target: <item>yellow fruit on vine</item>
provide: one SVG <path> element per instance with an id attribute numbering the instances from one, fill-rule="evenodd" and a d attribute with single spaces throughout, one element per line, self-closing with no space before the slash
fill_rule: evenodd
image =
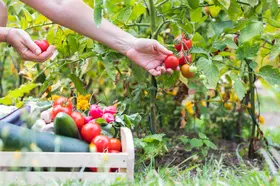
<path id="1" fill-rule="evenodd" d="M 203 100 L 202 99 L 201 104 L 204 108 L 205 107 L 207 106 L 206 102 L 207 101 Z"/>
<path id="2" fill-rule="evenodd" d="M 264 117 L 263 116 L 259 116 L 259 119 L 258 117 L 260 124 L 264 124 L 265 122 Z"/>
<path id="3" fill-rule="evenodd" d="M 230 103 L 225 103 L 224 106 L 226 110 L 232 110 L 232 104 Z"/>
<path id="4" fill-rule="evenodd" d="M 144 95 L 148 95 L 148 93 L 145 89 L 144 91 Z"/>
<path id="5" fill-rule="evenodd" d="M 249 108 L 251 108 L 251 103 L 248 103 L 247 108 L 251 109 Z"/>

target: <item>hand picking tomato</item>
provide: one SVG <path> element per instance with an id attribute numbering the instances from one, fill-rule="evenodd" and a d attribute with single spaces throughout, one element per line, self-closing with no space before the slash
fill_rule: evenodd
<path id="1" fill-rule="evenodd" d="M 184 52 L 182 51 L 180 52 L 179 61 L 179 65 L 181 65 L 181 66 L 187 63 L 187 62 L 190 63 L 193 61 L 192 56 L 192 54 L 189 54 L 184 56 Z"/>
<path id="2" fill-rule="evenodd" d="M 99 124 L 95 123 L 89 123 L 87 124 L 82 127 L 81 134 L 82 139 L 89 143 L 93 140 L 93 138 L 101 134 L 101 128 Z"/>
<path id="3" fill-rule="evenodd" d="M 63 112 L 69 115 L 70 117 L 72 113 L 72 110 L 70 108 L 61 106 L 62 105 L 57 105 L 53 107 L 51 114 L 52 120 L 54 120 L 57 114 L 61 112 Z"/>
<path id="4" fill-rule="evenodd" d="M 37 40 L 35 40 L 34 43 L 40 47 L 42 53 L 46 51 L 50 45 L 49 44 L 46 40 L 41 40 L 43 41 Z"/>
<path id="5" fill-rule="evenodd" d="M 109 152 L 113 150 L 118 151 L 120 152 L 122 147 L 121 144 L 120 140 L 119 140 L 115 138 L 111 138 L 109 141 L 109 143 L 108 148 Z"/>
<path id="6" fill-rule="evenodd" d="M 113 115 L 117 113 L 117 106 L 115 105 L 111 106 L 109 106 L 104 108 L 103 111 L 104 115 L 106 113 L 114 114 Z"/>
<path id="7" fill-rule="evenodd" d="M 89 115 L 92 116 L 93 119 L 96 119 L 102 117 L 103 113 L 102 109 L 97 105 L 91 105 L 90 108 Z"/>
<path id="8" fill-rule="evenodd" d="M 98 152 L 103 152 L 108 149 L 109 142 L 109 138 L 107 136 L 101 135 L 99 135 L 95 137 L 92 141 L 92 143 L 96 145 L 97 151 Z"/>
<path id="9" fill-rule="evenodd" d="M 54 102 L 53 106 L 62 105 L 60 106 L 67 107 L 72 110 L 73 109 L 73 105 L 70 99 L 69 99 L 65 97 L 60 97 L 55 101 Z"/>
<path id="10" fill-rule="evenodd" d="M 71 116 L 75 122 L 78 129 L 81 130 L 85 123 L 84 116 L 80 113 L 76 111 L 74 112 L 72 112 Z"/>
<path id="11" fill-rule="evenodd" d="M 107 123 L 114 122 L 115 120 L 115 119 L 114 115 L 109 113 L 104 113 L 106 114 L 103 114 L 102 118 L 106 120 Z"/>
<path id="12" fill-rule="evenodd" d="M 166 69 L 170 68 L 174 70 L 179 66 L 179 61 L 177 57 L 173 55 L 168 55 L 170 56 L 167 56 L 164 62 Z"/>

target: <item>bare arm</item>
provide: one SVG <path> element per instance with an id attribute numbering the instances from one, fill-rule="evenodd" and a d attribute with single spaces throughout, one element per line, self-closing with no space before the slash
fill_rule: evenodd
<path id="1" fill-rule="evenodd" d="M 5 3 L 1 0 L 0 1 L 0 27 L 5 27 L 7 23 L 8 15 L 7 7 L 6 7 Z"/>
<path id="2" fill-rule="evenodd" d="M 77 32 L 93 39 L 106 45 L 111 48 L 116 50 L 123 54 L 125 54 L 135 40 L 133 36 L 117 27 L 105 19 L 103 19 L 101 26 L 97 28 L 93 18 L 93 9 L 86 4 L 81 0 L 26 0 L 21 1 L 37 10 L 44 15 L 54 22 L 69 28 Z"/>

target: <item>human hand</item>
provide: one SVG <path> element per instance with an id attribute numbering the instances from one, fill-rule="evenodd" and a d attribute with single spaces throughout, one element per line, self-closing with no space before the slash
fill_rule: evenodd
<path id="1" fill-rule="evenodd" d="M 164 65 L 164 61 L 167 56 L 168 55 L 172 54 L 172 52 L 168 50 L 159 43 L 158 41 L 150 39 L 145 39 L 139 38 L 141 39 L 135 39 L 132 43 L 130 48 L 128 49 L 126 53 L 127 57 L 138 65 L 142 67 L 148 71 L 148 72 L 154 76 L 158 76 L 166 72 L 170 73 L 174 73 L 172 69 L 166 69 Z M 179 70 L 179 66 L 178 68 L 175 70 Z"/>
<path id="2" fill-rule="evenodd" d="M 7 43 L 9 43 L 18 53 L 24 60 L 26 60 L 38 62 L 43 62 L 50 58 L 53 54 L 55 50 L 55 48 L 54 46 L 50 46 L 45 52 L 41 53 L 41 49 L 35 44 L 31 38 L 28 33 L 23 30 L 19 29 L 11 29 L 7 34 Z"/>

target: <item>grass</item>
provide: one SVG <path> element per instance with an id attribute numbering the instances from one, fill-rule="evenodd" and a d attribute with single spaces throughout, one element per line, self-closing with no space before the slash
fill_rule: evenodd
<path id="1" fill-rule="evenodd" d="M 223 156 L 219 159 L 211 159 L 204 164 L 195 168 L 191 167 L 187 167 L 185 170 L 180 170 L 175 167 L 161 168 L 156 170 L 151 167 L 146 167 L 136 174 L 134 183 L 118 182 L 111 184 L 113 186 L 131 185 L 142 186 L 185 186 L 191 185 L 200 186 L 228 186 L 226 185 L 235 186 L 258 186 L 256 185 L 269 186 L 280 185 L 280 179 L 279 174 L 272 177 L 266 167 L 262 170 L 249 164 L 250 165 L 241 164 L 237 166 L 234 165 L 229 167 L 224 164 Z M 62 183 L 51 181 L 49 183 L 45 183 L 44 185 L 65 186 L 92 186 L 97 184 L 88 182 L 81 182 L 73 180 Z M 11 186 L 17 186 L 21 184 L 11 184 Z M 100 185 L 109 185 L 107 184 L 98 184 Z M 26 186 L 23 183 L 22 186 Z"/>

